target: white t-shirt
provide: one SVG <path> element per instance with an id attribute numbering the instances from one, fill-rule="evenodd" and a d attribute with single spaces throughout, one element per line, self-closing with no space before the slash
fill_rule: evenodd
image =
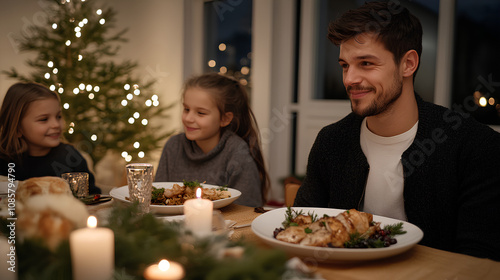
<path id="1" fill-rule="evenodd" d="M 360 137 L 360 141 L 361 147 L 368 161 L 370 168 L 365 193 L 363 211 L 372 214 L 403 220 L 407 220 L 404 208 L 403 190 L 404 188 L 403 167 L 401 161 L 401 154 L 410 146 L 414 139 L 418 128 L 418 122 L 409 130 L 401 134 L 390 137 L 384 137 L 377 135 L 370 131 L 367 127 L 365 118 L 362 123 Z"/>

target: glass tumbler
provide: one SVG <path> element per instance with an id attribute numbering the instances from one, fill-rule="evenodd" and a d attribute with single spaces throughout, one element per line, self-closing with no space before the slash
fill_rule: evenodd
<path id="1" fill-rule="evenodd" d="M 149 208 L 151 201 L 152 190 L 153 174 L 153 168 L 152 164 L 144 163 L 134 163 L 126 165 L 126 170 L 129 193 L 130 199 L 133 203 L 137 202 L 138 204 L 140 214 L 144 214 L 149 212 Z"/>
<path id="2" fill-rule="evenodd" d="M 84 198 L 89 195 L 89 174 L 85 172 L 68 172 L 70 173 L 65 173 L 61 174 L 61 177 L 67 181 L 74 196 L 78 198 Z"/>

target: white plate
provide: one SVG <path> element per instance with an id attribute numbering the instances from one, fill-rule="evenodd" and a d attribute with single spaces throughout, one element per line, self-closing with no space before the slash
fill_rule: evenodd
<path id="1" fill-rule="evenodd" d="M 151 205 L 149 210 L 153 213 L 157 214 L 172 215 L 176 215 L 183 214 L 183 205 Z M 221 199 L 213 201 L 214 209 L 222 208 L 230 204 L 241 196 L 241 192 L 239 190 L 228 188 L 231 194 L 230 198 Z M 110 192 L 110 196 L 117 200 L 127 203 L 132 203 L 125 198 L 129 196 L 128 186 L 123 186 L 121 187 L 112 189 Z M 173 184 L 178 184 L 182 186 L 184 184 L 181 182 L 153 182 L 153 186 L 157 188 L 172 188 Z M 201 184 L 203 188 L 219 188 L 219 186 L 212 185 L 206 184 Z"/>
<path id="2" fill-rule="evenodd" d="M 293 255 L 305 258 L 312 258 L 318 262 L 353 261 L 357 261 L 378 259 L 396 255 L 404 252 L 408 250 L 418 243 L 423 237 L 423 231 L 416 226 L 410 223 L 394 219 L 380 216 L 373 215 L 373 220 L 377 222 L 381 222 L 381 226 L 394 224 L 403 222 L 403 229 L 408 233 L 396 236 L 397 243 L 388 247 L 382 248 L 364 248 L 360 249 L 348 248 L 331 248 L 307 246 L 289 243 L 275 239 L 272 234 L 276 228 L 282 227 L 282 223 L 285 219 L 285 215 L 287 208 L 280 208 L 265 213 L 253 220 L 251 227 L 254 233 L 267 244 L 273 247 L 280 248 Z M 299 211 L 301 210 L 305 213 L 313 212 L 320 217 L 324 214 L 334 216 L 346 210 L 326 208 L 309 208 L 293 207 L 292 209 Z"/>

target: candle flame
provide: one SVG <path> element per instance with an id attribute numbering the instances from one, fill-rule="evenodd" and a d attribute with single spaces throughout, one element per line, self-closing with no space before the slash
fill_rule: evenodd
<path id="1" fill-rule="evenodd" d="M 167 260 L 163 259 L 159 262 L 158 266 L 161 271 L 167 271 L 169 269 L 170 265 L 170 264 Z"/>
<path id="2" fill-rule="evenodd" d="M 201 188 L 197 188 L 196 192 L 196 196 L 197 198 L 201 198 L 202 196 L 202 189 Z"/>
<path id="3" fill-rule="evenodd" d="M 95 228 L 97 225 L 97 220 L 95 216 L 89 216 L 87 222 L 87 227 L 91 228 Z"/>

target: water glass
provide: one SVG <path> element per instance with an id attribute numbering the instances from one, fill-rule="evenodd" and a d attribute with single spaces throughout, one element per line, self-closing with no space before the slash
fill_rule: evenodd
<path id="1" fill-rule="evenodd" d="M 70 173 L 65 173 L 60 176 L 67 181 L 74 196 L 78 198 L 84 198 L 88 196 L 89 194 L 89 174 L 85 172 L 68 172 Z"/>
<path id="2" fill-rule="evenodd" d="M 228 226 L 225 219 L 220 210 L 214 210 L 212 218 L 212 230 L 213 234 L 218 235 L 227 235 L 228 233 Z"/>
<path id="3" fill-rule="evenodd" d="M 130 199 L 133 203 L 137 202 L 139 207 L 140 214 L 144 214 L 149 212 L 149 208 L 151 201 L 152 190 L 153 174 L 153 168 L 152 164 L 142 163 L 134 163 L 126 165 L 126 170 L 129 193 Z"/>

